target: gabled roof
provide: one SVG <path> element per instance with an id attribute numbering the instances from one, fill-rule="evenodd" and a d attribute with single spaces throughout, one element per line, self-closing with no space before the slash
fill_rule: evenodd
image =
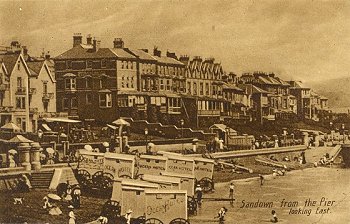
<path id="1" fill-rule="evenodd" d="M 31 76 L 38 76 L 44 64 L 44 61 L 36 61 L 34 62 L 27 62 L 27 65 L 29 69 L 31 72 Z"/>
<path id="2" fill-rule="evenodd" d="M 148 53 L 143 50 L 139 49 L 129 49 L 131 52 L 138 56 L 138 58 L 142 60 L 157 61 L 157 59 L 152 56 L 152 55 Z"/>
<path id="3" fill-rule="evenodd" d="M 262 89 L 254 85 L 252 85 L 252 93 L 263 93 L 268 94 L 269 92 Z"/>
<path id="4" fill-rule="evenodd" d="M 310 87 L 306 87 L 301 81 L 290 81 L 291 88 L 298 89 L 311 89 Z"/>
<path id="5" fill-rule="evenodd" d="M 129 53 L 125 50 L 122 48 L 110 48 L 109 50 L 113 53 L 119 58 L 131 59 L 135 59 L 137 58 L 133 55 Z"/>
<path id="6" fill-rule="evenodd" d="M 55 58 L 56 59 L 75 59 L 102 58 L 116 58 L 116 55 L 111 51 L 107 48 L 101 48 L 96 52 L 91 52 L 91 49 L 87 49 L 80 45 L 78 45 L 74 47 L 63 53 Z"/>
<path id="7" fill-rule="evenodd" d="M 229 89 L 238 91 L 243 92 L 243 90 L 235 85 L 233 84 L 228 83 L 224 83 L 223 85 L 223 89 Z"/>
<path id="8" fill-rule="evenodd" d="M 259 82 L 263 84 L 267 84 L 272 85 L 274 84 L 268 79 L 268 77 L 259 76 L 258 79 Z"/>
<path id="9" fill-rule="evenodd" d="M 287 82 L 277 77 L 275 79 L 280 82 L 283 86 L 289 86 L 291 85 Z"/>
<path id="10" fill-rule="evenodd" d="M 160 63 L 166 64 L 179 65 L 184 65 L 184 64 L 177 60 L 173 58 L 162 56 L 160 57 L 156 56 L 152 56 Z"/>
<path id="11" fill-rule="evenodd" d="M 8 73 L 11 73 L 13 70 L 20 55 L 21 54 L 0 54 L 0 62 L 3 62 L 6 68 Z"/>

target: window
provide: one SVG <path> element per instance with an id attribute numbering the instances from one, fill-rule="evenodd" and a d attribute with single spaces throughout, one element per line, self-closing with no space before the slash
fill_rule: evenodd
<path id="1" fill-rule="evenodd" d="M 112 98 L 111 93 L 103 93 L 99 94 L 99 106 L 101 107 L 108 108 L 112 107 Z"/>
<path id="2" fill-rule="evenodd" d="M 209 90 L 209 83 L 206 83 L 205 86 L 205 95 L 209 95 L 210 91 Z"/>
<path id="3" fill-rule="evenodd" d="M 160 90 L 164 90 L 164 80 L 162 78 L 160 81 Z"/>
<path id="4" fill-rule="evenodd" d="M 128 99 L 126 98 L 119 98 L 118 101 L 118 106 L 121 107 L 128 107 Z"/>
<path id="5" fill-rule="evenodd" d="M 22 88 L 23 84 L 22 81 L 22 77 L 17 77 L 17 86 L 18 88 Z"/>
<path id="6" fill-rule="evenodd" d="M 191 82 L 187 82 L 187 88 L 188 94 L 191 94 Z"/>
<path id="7" fill-rule="evenodd" d="M 0 85 L 3 84 L 3 75 L 0 71 Z"/>
<path id="8" fill-rule="evenodd" d="M 134 88 L 134 77 L 131 77 L 130 87 L 133 88 Z"/>
<path id="9" fill-rule="evenodd" d="M 91 93 L 87 93 L 86 96 L 86 104 L 88 104 L 88 105 L 92 104 L 93 98 Z"/>
<path id="10" fill-rule="evenodd" d="M 72 67 L 72 61 L 69 60 L 69 62 L 68 60 L 66 64 L 67 68 L 67 69 L 71 69 Z"/>
<path id="11" fill-rule="evenodd" d="M 167 83 L 166 90 L 170 90 L 171 89 L 170 80 L 167 80 Z"/>
<path id="12" fill-rule="evenodd" d="M 76 79 L 74 78 L 66 78 L 65 81 L 65 89 L 76 89 Z"/>
<path id="13" fill-rule="evenodd" d="M 204 86 L 202 82 L 200 84 L 200 95 L 203 95 L 204 93 Z"/>
<path id="14" fill-rule="evenodd" d="M 69 99 L 67 98 L 63 98 L 62 103 L 62 107 L 65 111 L 66 110 L 69 108 Z"/>
<path id="15" fill-rule="evenodd" d="M 44 111 L 47 112 L 48 112 L 48 101 L 44 101 L 43 103 Z"/>
<path id="16" fill-rule="evenodd" d="M 92 61 L 91 60 L 87 60 L 87 68 L 92 68 Z"/>
<path id="17" fill-rule="evenodd" d="M 126 87 L 127 88 L 129 88 L 129 76 L 127 76 Z"/>
<path id="18" fill-rule="evenodd" d="M 101 62 L 101 66 L 102 68 L 106 68 L 106 59 L 102 59 Z"/>
<path id="19" fill-rule="evenodd" d="M 76 109 L 78 104 L 77 99 L 76 97 L 72 97 L 71 100 L 71 108 L 72 108 Z"/>
<path id="20" fill-rule="evenodd" d="M 16 97 L 16 108 L 19 109 L 23 109 L 27 108 L 25 106 L 25 97 Z"/>
<path id="21" fill-rule="evenodd" d="M 86 88 L 88 89 L 92 89 L 93 85 L 93 81 L 91 77 L 86 77 Z"/>
<path id="22" fill-rule="evenodd" d="M 20 70 L 21 64 L 20 59 L 17 64 L 17 69 Z"/>
<path id="23" fill-rule="evenodd" d="M 47 94 L 48 93 L 48 89 L 47 82 L 43 82 L 43 94 Z"/>
<path id="24" fill-rule="evenodd" d="M 195 81 L 193 84 L 193 94 L 196 95 L 197 95 L 197 84 Z"/>
<path id="25" fill-rule="evenodd" d="M 126 77 L 122 76 L 121 87 L 122 88 L 126 87 L 125 86 L 125 80 L 124 82 L 125 78 Z"/>

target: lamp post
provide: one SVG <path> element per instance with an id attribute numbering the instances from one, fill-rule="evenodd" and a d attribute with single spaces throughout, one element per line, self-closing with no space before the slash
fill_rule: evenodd
<path id="1" fill-rule="evenodd" d="M 148 128 L 145 128 L 144 130 L 146 142 L 146 154 L 149 154 L 148 149 Z"/>
<path id="2" fill-rule="evenodd" d="M 183 140 L 182 141 L 183 137 L 183 132 L 184 120 L 182 119 L 180 120 L 181 126 L 181 134 L 182 148 L 182 153 L 184 151 L 184 147 Z"/>

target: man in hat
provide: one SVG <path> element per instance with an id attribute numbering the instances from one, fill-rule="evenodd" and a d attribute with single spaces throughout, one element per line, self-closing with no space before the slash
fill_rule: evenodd
<path id="1" fill-rule="evenodd" d="M 201 207 L 202 200 L 203 190 L 201 186 L 199 185 L 201 184 L 197 184 L 196 188 L 195 189 L 196 196 L 197 200 L 198 206 Z"/>
<path id="2" fill-rule="evenodd" d="M 125 217 L 126 221 L 126 224 L 130 224 L 131 222 L 131 213 L 133 212 L 130 208 L 126 213 L 124 217 Z"/>

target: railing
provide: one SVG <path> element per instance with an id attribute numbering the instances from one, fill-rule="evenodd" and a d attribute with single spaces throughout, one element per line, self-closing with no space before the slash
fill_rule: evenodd
<path id="1" fill-rule="evenodd" d="M 11 106 L 0 106 L 0 112 L 12 112 L 13 111 L 13 107 Z"/>
<path id="2" fill-rule="evenodd" d="M 198 110 L 198 115 L 205 116 L 219 116 L 220 114 L 220 110 Z"/>
<path id="3" fill-rule="evenodd" d="M 17 87 L 16 95 L 17 94 L 26 94 L 26 87 Z"/>
<path id="4" fill-rule="evenodd" d="M 168 113 L 171 114 L 181 114 L 181 107 L 169 107 L 168 109 Z"/>

